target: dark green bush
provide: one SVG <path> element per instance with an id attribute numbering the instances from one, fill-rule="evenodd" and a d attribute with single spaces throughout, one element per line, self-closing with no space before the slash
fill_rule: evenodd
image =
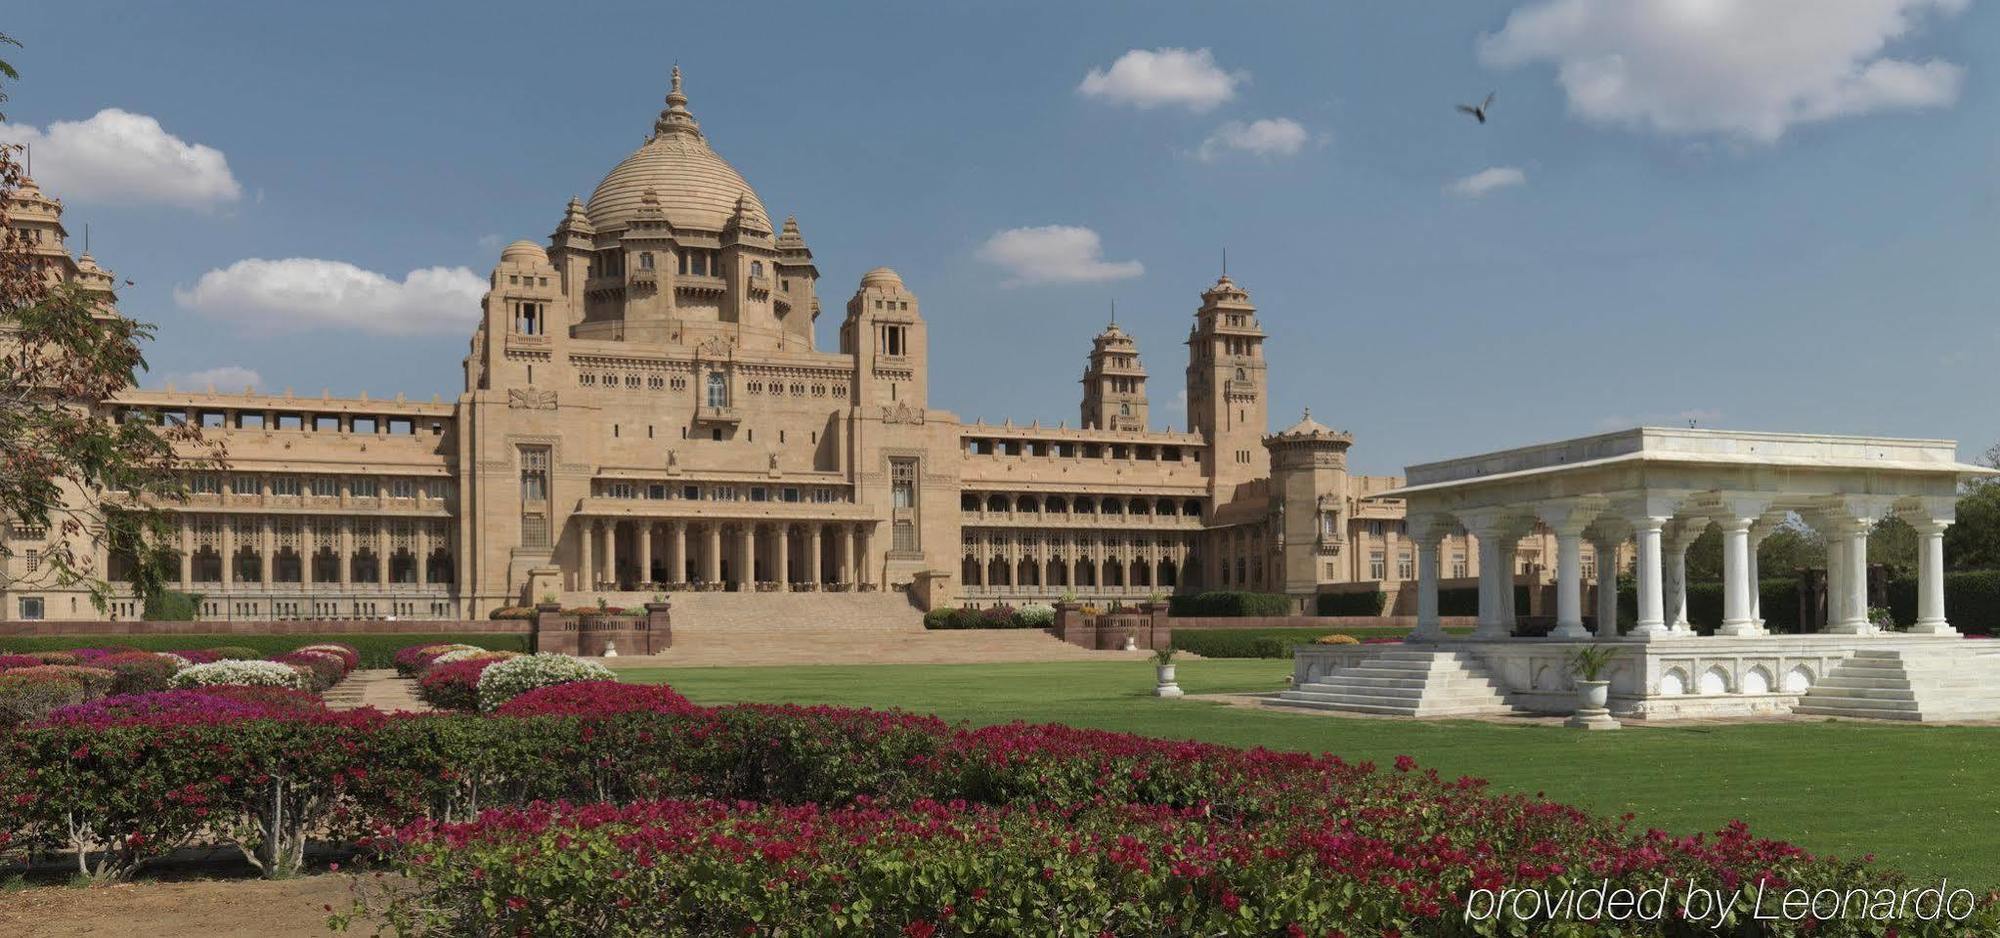
<path id="1" fill-rule="evenodd" d="M 462 643 L 495 650 L 528 652 L 529 635 L 492 633 L 322 634 L 274 635 L 210 634 L 174 635 L 83 635 L 16 637 L 0 638 L 0 653 L 27 652 L 121 645 L 151 651 L 204 650 L 232 652 L 227 658 L 256 659 L 282 654 L 307 645 L 337 642 L 355 646 L 361 657 L 361 668 L 390 668 L 395 651 L 407 646 L 439 643 Z"/>
<path id="2" fill-rule="evenodd" d="M 1479 593 L 1477 587 L 1439 589 L 1439 615 L 1444 616 L 1476 616 L 1478 612 L 1478 599 Z"/>
<path id="3" fill-rule="evenodd" d="M 1323 593 L 1316 596 L 1315 613 L 1324 616 L 1377 616 L 1382 615 L 1387 596 L 1379 590 L 1365 592 Z"/>
<path id="4" fill-rule="evenodd" d="M 1947 619 L 1960 633 L 1986 635 L 1995 634 L 1996 625 L 2000 625 L 2000 570 L 1971 570 L 1967 571 L 1948 571 L 1945 576 L 1945 613 Z M 1915 622 L 1917 611 L 1917 581 L 1913 578 L 1897 578 L 1889 581 L 1887 599 L 1892 616 L 1897 625 L 1906 627 Z"/>
<path id="5" fill-rule="evenodd" d="M 145 603 L 142 618 L 148 621 L 191 621 L 196 620 L 203 595 L 167 590 L 148 597 Z"/>
<path id="6" fill-rule="evenodd" d="M 1317 629 L 1278 629 L 1212 630 L 1190 629 L 1173 632 L 1171 643 L 1174 648 L 1210 658 L 1290 658 L 1292 645 L 1312 642 L 1325 632 Z"/>
<path id="7" fill-rule="evenodd" d="M 1217 590 L 1190 595 L 1177 595 L 1170 598 L 1170 615 L 1184 617 L 1281 617 L 1295 614 L 1295 601 L 1288 595 L 1239 591 L 1221 591 Z"/>

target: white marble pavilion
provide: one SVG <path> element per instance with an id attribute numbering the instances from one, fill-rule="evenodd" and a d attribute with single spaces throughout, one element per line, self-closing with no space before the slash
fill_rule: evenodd
<path id="1" fill-rule="evenodd" d="M 1995 471 L 1958 461 L 1954 441 L 1667 428 L 1639 428 L 1407 467 L 1408 486 L 1383 495 L 1406 500 L 1419 577 L 1418 626 L 1395 656 L 1367 662 L 1353 652 L 1301 650 L 1289 703 L 1334 708 L 1423 713 L 1480 712 L 1489 706 L 1475 685 L 1484 679 L 1511 710 L 1560 713 L 1575 709 L 1566 658 L 1579 642 L 1616 642 L 1622 648 L 1610 673 L 1613 712 L 1642 717 L 1862 710 L 1858 715 L 1927 719 L 1980 715 L 1990 693 L 1992 715 L 2000 718 L 2000 654 L 1983 655 L 1987 642 L 1962 642 L 1945 609 L 1943 541 L 1962 481 Z M 1757 557 L 1758 544 L 1794 515 L 1826 537 L 1829 555 L 1827 628 L 1821 633 L 1772 636 L 1759 612 Z M 1885 632 L 1868 620 L 1867 533 L 1892 512 L 1910 522 L 1920 536 L 1918 619 L 1908 632 Z M 1515 636 L 1512 545 L 1539 522 L 1557 539 L 1557 622 L 1546 638 Z M 1481 571 L 1478 627 L 1470 637 L 1446 637 L 1438 616 L 1438 543 L 1461 526 L 1477 538 Z M 1713 636 L 1697 636 L 1687 619 L 1686 548 L 1711 524 L 1719 526 L 1724 544 L 1723 620 Z M 1595 636 L 1584 627 L 1581 545 L 1587 540 L 1605 558 L 1631 540 L 1636 558 L 1637 622 L 1619 634 L 1615 590 L 1598 589 Z M 1398 688 L 1393 675 L 1369 674 L 1343 687 L 1336 678 L 1356 668 L 1376 672 L 1400 660 L 1418 686 Z M 1461 665 L 1475 681 L 1440 681 L 1440 654 Z M 1428 690 L 1430 683 L 1448 687 L 1445 700 Z"/>

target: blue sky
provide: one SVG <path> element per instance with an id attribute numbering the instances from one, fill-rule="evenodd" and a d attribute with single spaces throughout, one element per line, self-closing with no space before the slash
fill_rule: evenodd
<path id="1" fill-rule="evenodd" d="M 823 272 L 822 344 L 831 345 L 843 301 L 866 268 L 893 265 L 922 299 L 931 334 L 932 402 L 967 418 L 1075 421 L 1082 360 L 1113 299 L 1151 370 L 1155 419 L 1179 424 L 1185 330 L 1224 248 L 1269 331 L 1274 426 L 1301 411 L 1354 432 L 1362 471 L 1641 423 L 1954 437 L 1969 456 L 1999 438 L 1992 363 L 2000 349 L 2000 4 L 1956 0 L 1517 0 L 1513 2 L 1282 4 L 593 4 L 551 19 L 547 4 L 37 4 L 14 7 L 0 29 L 20 39 L 6 138 L 36 140 L 36 174 L 66 199 L 71 232 L 124 278 L 123 309 L 161 326 L 151 357 L 156 376 L 248 368 L 266 389 L 454 396 L 474 310 L 436 299 L 489 270 L 506 240 L 546 238 L 565 205 L 643 140 L 677 60 L 704 131 L 778 216 L 796 214 Z M 382 314 L 349 322 L 263 297 L 195 288 L 246 259 L 321 261 L 319 286 Z M 1452 107 L 1499 93 L 1484 127 Z M 999 234 L 1050 226 L 1089 229 L 1088 237 Z"/>

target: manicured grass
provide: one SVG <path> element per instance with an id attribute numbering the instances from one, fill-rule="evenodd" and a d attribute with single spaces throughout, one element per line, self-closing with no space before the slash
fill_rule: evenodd
<path id="1" fill-rule="evenodd" d="M 1311 643 L 1329 634 L 1344 634 L 1360 640 L 1401 638 L 1408 634 L 1409 629 L 1392 627 L 1330 627 L 1324 628 L 1186 629 L 1175 629 L 1172 640 L 1175 648 L 1214 658 L 1291 658 L 1291 645 Z M 1445 631 L 1454 634 L 1470 634 L 1471 628 L 1452 628 Z"/>
<path id="2" fill-rule="evenodd" d="M 89 635 L 10 637 L 0 638 L 0 653 L 28 651 L 55 651 L 76 648 L 127 646 L 149 651 L 168 651 L 234 646 L 247 647 L 267 656 L 285 652 L 310 644 L 336 642 L 353 646 L 361 653 L 363 668 L 392 668 L 394 652 L 410 645 L 454 642 L 498 650 L 527 651 L 527 634 L 411 634 L 254 635 L 226 634 L 154 635 Z"/>
<path id="3" fill-rule="evenodd" d="M 1745 819 L 1755 832 L 1840 856 L 1874 853 L 1881 862 L 1921 875 L 1985 888 L 1999 885 L 2000 800 L 1993 791 L 2000 774 L 2000 728 L 1929 727 L 1835 722 L 1632 726 L 1613 733 L 1583 733 L 1549 725 L 1350 718 L 1151 698 L 1151 665 L 1127 661 L 1029 664 L 636 669 L 622 673 L 627 680 L 668 683 L 699 704 L 752 701 L 898 708 L 981 724 L 1012 721 L 1050 722 L 1236 745 L 1325 752 L 1385 765 L 1403 753 L 1446 774 L 1484 777 L 1503 789 L 1535 793 L 1609 814 L 1634 813 L 1638 823 L 1681 834 L 1715 830 L 1733 819 Z M 1180 683 L 1191 694 L 1281 689 L 1290 663 L 1271 660 L 1206 660 L 1181 663 Z"/>

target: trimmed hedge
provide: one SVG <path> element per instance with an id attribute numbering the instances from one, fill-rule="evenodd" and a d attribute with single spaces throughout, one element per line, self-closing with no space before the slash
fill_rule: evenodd
<path id="1" fill-rule="evenodd" d="M 80 635 L 13 637 L 0 638 L 0 652 L 52 651 L 81 647 L 127 646 L 149 651 L 167 651 L 211 649 L 223 646 L 248 648 L 259 658 L 290 652 L 304 646 L 334 642 L 353 646 L 360 655 L 362 668 L 392 668 L 394 652 L 410 645 L 457 643 L 471 644 L 494 650 L 528 651 L 528 634 L 467 633 L 463 634 L 429 633 L 402 634 L 313 634 L 285 635 L 199 634 L 175 635 Z"/>
<path id="2" fill-rule="evenodd" d="M 166 590 L 150 596 L 145 601 L 142 618 L 148 621 L 194 621 L 197 617 L 203 594 Z"/>
<path id="3" fill-rule="evenodd" d="M 2000 630 L 2000 570 L 1971 570 L 1967 571 L 1947 571 L 1945 578 L 1945 599 L 1946 617 L 1955 629 L 1964 634 L 1991 635 Z M 1900 626 L 1907 626 L 1915 622 L 1917 611 L 1917 582 L 1913 579 L 1892 579 L 1888 585 L 1887 602 L 1894 621 Z"/>
<path id="4" fill-rule="evenodd" d="M 1322 616 L 1381 616 L 1386 602 L 1387 594 L 1379 590 L 1364 592 L 1334 593 L 1321 593 L 1316 596 L 1315 613 Z"/>
<path id="5" fill-rule="evenodd" d="M 1439 615 L 1444 616 L 1478 616 L 1479 592 L 1477 587 L 1439 589 Z"/>
<path id="6" fill-rule="evenodd" d="M 1190 595 L 1177 595 L 1170 598 L 1170 614 L 1179 617 L 1272 617 L 1293 615 L 1296 607 L 1293 598 L 1287 595 L 1241 591 L 1221 591 L 1217 590 Z"/>

